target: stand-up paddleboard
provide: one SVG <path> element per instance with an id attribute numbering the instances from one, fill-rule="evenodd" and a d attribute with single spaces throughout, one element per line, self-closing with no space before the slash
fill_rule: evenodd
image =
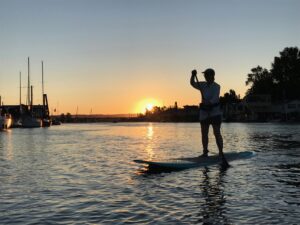
<path id="1" fill-rule="evenodd" d="M 212 155 L 214 156 L 202 157 L 186 158 L 182 158 L 172 159 L 164 161 L 156 161 L 138 160 L 134 160 L 135 163 L 144 164 L 148 165 L 148 169 L 150 170 L 154 170 L 173 171 L 199 167 L 204 167 L 218 164 L 220 163 L 220 159 L 218 155 Z M 250 151 L 246 151 L 244 152 L 233 152 L 225 153 L 225 158 L 226 156 L 227 161 L 231 161 L 245 159 L 253 157 L 255 153 Z"/>

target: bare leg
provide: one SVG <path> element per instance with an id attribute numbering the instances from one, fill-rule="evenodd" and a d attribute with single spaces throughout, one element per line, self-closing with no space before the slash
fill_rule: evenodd
<path id="1" fill-rule="evenodd" d="M 224 155 L 223 150 L 223 139 L 221 133 L 221 124 L 212 124 L 215 138 L 216 138 L 216 142 L 219 150 L 219 154 L 221 158 L 222 162 L 223 165 L 227 167 L 229 166 L 229 165 Z"/>
<path id="2" fill-rule="evenodd" d="M 221 125 L 219 124 L 212 124 L 213 128 L 214 135 L 216 139 L 216 143 L 218 147 L 219 151 L 220 156 L 222 153 L 223 155 L 223 140 L 220 129 Z"/>
<path id="3" fill-rule="evenodd" d="M 208 138 L 209 128 L 209 124 L 203 123 L 201 123 L 201 130 L 202 138 L 203 152 L 203 156 L 207 156 L 208 152 Z"/>

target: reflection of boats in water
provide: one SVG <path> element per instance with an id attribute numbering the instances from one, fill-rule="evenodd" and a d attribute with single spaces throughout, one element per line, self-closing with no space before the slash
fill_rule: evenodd
<path id="1" fill-rule="evenodd" d="M 9 129 L 11 127 L 12 123 L 12 119 L 10 114 L 2 114 L 4 115 L 0 115 L 0 130 L 7 129 Z"/>

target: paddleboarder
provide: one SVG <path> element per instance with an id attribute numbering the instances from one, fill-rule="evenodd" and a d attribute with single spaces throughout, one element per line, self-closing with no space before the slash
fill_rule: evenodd
<path id="1" fill-rule="evenodd" d="M 223 150 L 223 139 L 221 133 L 222 112 L 221 112 L 219 100 L 220 92 L 220 85 L 215 82 L 215 72 L 212 68 L 208 68 L 203 72 L 205 81 L 198 81 L 197 74 L 197 70 L 193 70 L 191 74 L 190 83 L 194 88 L 200 91 L 202 100 L 200 106 L 199 118 L 201 126 L 202 141 L 203 149 L 203 153 L 200 157 L 208 157 L 208 140 L 209 126 L 212 125 L 214 134 L 219 151 L 219 155 L 221 159 L 223 167 L 228 167 L 229 165 L 224 155 Z"/>

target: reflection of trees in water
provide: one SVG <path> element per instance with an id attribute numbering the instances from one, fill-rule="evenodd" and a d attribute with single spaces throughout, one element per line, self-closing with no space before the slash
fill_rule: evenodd
<path id="1" fill-rule="evenodd" d="M 249 135 L 249 139 L 251 143 L 254 143 L 258 150 L 259 149 L 285 149 L 300 148 L 300 141 L 296 140 L 298 138 L 294 136 L 296 135 L 290 134 L 284 135 L 276 134 L 269 132 L 271 133 L 265 134 L 259 134 L 255 133 Z"/>
<path id="2" fill-rule="evenodd" d="M 300 174 L 300 163 L 292 163 L 288 164 L 282 164 L 273 166 L 277 169 L 276 173 L 273 173 L 272 175 L 277 178 L 275 179 L 279 182 L 289 186 L 296 187 L 296 188 L 300 187 L 300 182 L 299 178 Z M 294 193 L 291 194 L 295 196 L 295 194 L 300 197 L 300 193 L 298 192 Z"/>
<path id="3" fill-rule="evenodd" d="M 203 173 L 203 178 L 202 182 L 200 186 L 202 195 L 205 205 L 201 206 L 201 211 L 199 214 L 199 218 L 198 222 L 208 225 L 213 224 L 230 224 L 228 220 L 224 214 L 225 210 L 224 206 L 226 201 L 224 195 L 222 187 L 223 182 L 223 178 L 227 170 L 223 170 L 220 168 L 216 175 L 210 176 L 210 172 L 208 168 L 204 168 Z"/>

